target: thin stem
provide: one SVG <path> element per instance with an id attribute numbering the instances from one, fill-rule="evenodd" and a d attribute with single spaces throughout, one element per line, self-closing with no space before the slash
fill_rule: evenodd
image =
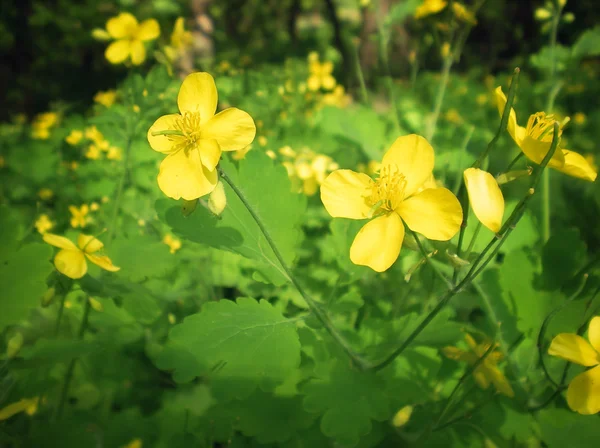
<path id="1" fill-rule="evenodd" d="M 421 242 L 416 232 L 411 229 L 409 229 L 415 240 L 418 246 L 420 251 L 426 262 L 434 271 L 437 276 L 449 287 L 447 288 L 452 288 L 453 284 L 439 269 L 430 259 L 430 254 L 428 254 Z"/>
<path id="2" fill-rule="evenodd" d="M 433 112 L 429 124 L 426 135 L 426 139 L 431 143 L 437 127 L 437 124 L 443 103 L 449 78 L 450 71 L 454 61 L 452 53 L 450 53 L 444 60 L 441 73 L 441 77 L 437 94 L 436 95 Z"/>
<path id="3" fill-rule="evenodd" d="M 116 226 L 116 222 L 120 208 L 121 200 L 126 178 L 128 171 L 132 141 L 133 141 L 133 132 L 128 132 L 125 149 L 125 156 L 123 170 L 118 184 L 117 189 L 113 203 L 113 211 L 108 232 L 106 244 L 110 245 L 115 235 Z"/>
<path id="4" fill-rule="evenodd" d="M 361 99 L 364 104 L 367 105 L 369 104 L 368 91 L 366 85 L 362 68 L 360 60 L 359 50 L 358 45 L 353 45 L 354 53 L 353 51 L 354 61 L 354 66 L 357 78 L 359 82 L 361 95 Z"/>
<path id="5" fill-rule="evenodd" d="M 64 380 L 59 403 L 55 416 L 55 418 L 60 418 L 64 409 L 68 394 L 70 383 L 72 379 L 77 358 L 73 358 L 70 362 L 67 369 Z M 91 308 L 91 303 L 88 297 L 85 302 L 82 320 L 77 336 L 77 340 L 82 340 L 87 327 L 88 319 Z"/>
<path id="6" fill-rule="evenodd" d="M 392 77 L 389 65 L 388 51 L 389 31 L 387 34 L 384 29 L 384 25 L 378 15 L 376 16 L 379 38 L 379 47 L 381 62 L 384 74 L 386 85 L 392 106 L 395 113 L 394 117 L 396 122 L 398 132 L 402 129 L 401 120 L 401 113 L 398 107 L 395 94 Z"/>
<path id="7" fill-rule="evenodd" d="M 510 216 L 497 234 L 484 249 L 479 256 L 474 262 L 471 268 L 462 280 L 453 288 L 444 294 L 434 309 L 428 314 L 399 347 L 386 358 L 378 362 L 369 365 L 367 369 L 380 370 L 392 363 L 395 358 L 401 354 L 447 304 L 452 298 L 472 281 L 493 259 L 522 216 L 529 201 L 534 194 L 542 173 L 546 168 L 549 161 L 558 147 L 559 138 L 558 134 L 559 126 L 558 122 L 555 121 L 553 139 L 550 149 L 544 158 L 538 169 L 531 178 L 529 190 L 527 194 L 517 205 Z M 483 259 L 495 244 L 496 246 L 488 258 Z"/>
<path id="8" fill-rule="evenodd" d="M 504 173 L 509 172 L 514 165 L 523 157 L 524 157 L 524 154 L 521 150 L 517 155 L 509 164 L 505 170 Z"/>
<path id="9" fill-rule="evenodd" d="M 352 348 L 345 338 L 340 334 L 327 314 L 321 308 L 317 302 L 306 292 L 285 261 L 270 233 L 255 210 L 242 191 L 220 166 L 219 173 L 221 178 L 228 184 L 244 205 L 257 224 L 282 267 L 288 278 L 295 287 L 306 302 L 310 309 L 332 337 L 350 358 L 355 365 L 363 371 L 366 367 L 366 363 Z"/>
<path id="10" fill-rule="evenodd" d="M 472 251 L 480 231 L 482 227 L 482 222 L 478 221 L 474 232 L 467 248 L 463 256 L 467 260 Z"/>

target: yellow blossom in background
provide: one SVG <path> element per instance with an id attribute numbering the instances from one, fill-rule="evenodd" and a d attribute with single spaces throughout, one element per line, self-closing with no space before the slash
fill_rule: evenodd
<path id="1" fill-rule="evenodd" d="M 165 46 L 164 50 L 167 57 L 170 61 L 174 61 L 184 53 L 186 49 L 192 45 L 193 37 L 191 32 L 185 30 L 185 21 L 183 17 L 178 17 L 175 22 L 172 33 L 170 37 L 170 45 Z"/>
<path id="2" fill-rule="evenodd" d="M 263 147 L 265 147 L 267 145 L 268 141 L 266 137 L 264 136 L 259 136 L 257 140 L 258 144 Z"/>
<path id="3" fill-rule="evenodd" d="M 307 83 L 308 89 L 312 91 L 316 91 L 320 89 L 327 90 L 332 90 L 336 85 L 336 81 L 332 74 L 334 67 L 332 62 L 328 61 L 320 63 L 318 55 L 312 51 L 309 55 L 309 70 L 310 74 Z"/>
<path id="4" fill-rule="evenodd" d="M 182 246 L 182 244 L 180 240 L 175 238 L 171 235 L 170 234 L 166 234 L 163 238 L 162 242 L 168 246 L 169 246 L 170 252 L 172 254 L 176 253 Z"/>
<path id="5" fill-rule="evenodd" d="M 407 405 L 400 409 L 394 416 L 392 420 L 393 427 L 399 428 L 405 425 L 409 421 L 413 411 L 413 406 Z"/>
<path id="6" fill-rule="evenodd" d="M 234 152 L 233 151 L 232 158 L 235 160 L 240 160 L 244 159 L 247 153 L 252 149 L 252 145 L 249 145 L 244 148 Z"/>
<path id="7" fill-rule="evenodd" d="M 32 123 L 32 129 L 31 134 L 32 138 L 37 139 L 48 139 L 50 135 L 50 129 L 54 127 L 58 124 L 59 120 L 59 115 L 54 112 L 45 112 L 37 115 L 34 119 Z"/>
<path id="8" fill-rule="evenodd" d="M 511 107 L 508 123 L 508 131 L 515 142 L 521 149 L 525 156 L 535 163 L 540 164 L 550 148 L 554 133 L 553 128 L 555 117 L 544 112 L 539 112 L 530 116 L 526 127 L 519 126 L 515 111 Z M 547 166 L 571 176 L 594 182 L 598 174 L 581 155 L 573 151 L 562 149 L 560 141 L 559 145 L 549 162 Z M 501 87 L 497 87 L 495 91 L 497 106 L 501 116 L 507 102 L 506 97 L 502 91 Z M 560 138 L 564 124 L 568 123 L 568 118 L 560 124 Z"/>
<path id="9" fill-rule="evenodd" d="M 581 414 L 588 415 L 600 413 L 600 315 L 591 319 L 588 330 L 588 338 L 589 342 L 577 334 L 561 333 L 553 339 L 548 350 L 549 354 L 583 366 L 591 368 L 578 375 L 570 382 L 567 392 L 567 403 L 571 409 Z"/>
<path id="10" fill-rule="evenodd" d="M 34 415 L 37 412 L 39 400 L 39 397 L 33 397 L 35 398 L 22 399 L 17 402 L 8 405 L 0 410 L 0 421 L 6 420 L 15 415 L 24 412 L 30 416 Z"/>
<path id="11" fill-rule="evenodd" d="M 482 93 L 476 96 L 476 103 L 481 106 L 485 105 L 488 101 L 489 99 L 487 94 L 483 93 Z"/>
<path id="12" fill-rule="evenodd" d="M 141 448 L 143 447 L 143 443 L 141 439 L 137 438 L 135 439 L 134 439 L 122 448 Z"/>
<path id="13" fill-rule="evenodd" d="M 574 114 L 573 118 L 573 122 L 578 125 L 583 125 L 586 121 L 587 117 L 586 116 L 583 112 L 578 112 Z"/>
<path id="14" fill-rule="evenodd" d="M 84 276 L 87 272 L 87 264 L 86 259 L 97 265 L 101 268 L 114 273 L 121 269 L 113 265 L 109 257 L 95 254 L 103 248 L 103 243 L 93 236 L 82 234 L 78 235 L 77 246 L 67 238 L 53 234 L 46 233 L 42 236 L 45 242 L 61 249 L 56 255 L 54 259 L 54 264 L 57 270 L 68 277 L 74 279 L 78 279 Z"/>
<path id="15" fill-rule="evenodd" d="M 344 108 L 348 106 L 352 101 L 350 96 L 346 94 L 344 87 L 338 84 L 331 93 L 328 93 L 323 96 L 322 101 L 323 104 L 333 106 L 340 108 Z"/>
<path id="16" fill-rule="evenodd" d="M 331 157 L 316 153 L 308 148 L 304 148 L 297 152 L 287 146 L 280 149 L 279 152 L 287 158 L 283 163 L 287 171 L 291 181 L 293 191 L 301 192 L 309 197 L 317 193 L 319 185 L 321 185 L 329 172 L 339 168 Z"/>
<path id="17" fill-rule="evenodd" d="M 444 114 L 444 118 L 448 121 L 454 124 L 460 124 L 464 121 L 463 120 L 460 114 L 456 109 L 452 108 L 451 108 Z"/>
<path id="18" fill-rule="evenodd" d="M 413 134 L 398 138 L 384 156 L 377 180 L 373 180 L 368 175 L 344 169 L 335 171 L 326 178 L 321 188 L 321 199 L 330 216 L 354 219 L 371 219 L 359 232 L 354 240 L 350 250 L 350 258 L 354 264 L 368 266 L 379 273 L 386 270 L 398 259 L 405 233 L 404 222 L 411 229 L 432 240 L 446 241 L 450 239 L 459 231 L 463 216 L 461 205 L 452 192 L 444 188 L 426 188 L 418 191 L 431 177 L 434 165 L 434 150 L 424 137 Z"/>
<path id="19" fill-rule="evenodd" d="M 90 209 L 91 211 L 95 211 L 99 210 L 100 206 L 99 205 L 97 202 L 92 202 L 90 205 Z"/>
<path id="20" fill-rule="evenodd" d="M 94 99 L 95 102 L 104 106 L 108 108 L 112 106 L 115 102 L 117 97 L 117 92 L 114 90 L 109 90 L 105 91 L 100 91 L 95 94 Z"/>
<path id="21" fill-rule="evenodd" d="M 160 166 L 158 177 L 158 184 L 163 193 L 174 199 L 193 200 L 210 193 L 217 183 L 217 172 L 216 167 L 219 162 L 222 151 L 237 151 L 246 147 L 254 140 L 256 129 L 253 119 L 247 113 L 236 108 L 228 108 L 215 115 L 218 99 L 218 94 L 213 77 L 209 73 L 197 72 L 187 76 L 181 86 L 177 101 L 180 114 L 171 114 L 160 117 L 148 130 L 147 137 L 152 149 L 166 155 Z"/>
<path id="22" fill-rule="evenodd" d="M 475 215 L 482 224 L 496 234 L 500 230 L 504 213 L 505 205 L 503 196 L 495 177 L 488 172 L 477 168 L 468 168 L 464 173 L 464 180 L 471 206 Z"/>
<path id="23" fill-rule="evenodd" d="M 473 376 L 478 385 L 483 389 L 488 389 L 491 383 L 499 393 L 509 397 L 514 397 L 514 391 L 504 375 L 497 365 L 502 358 L 502 353 L 498 351 L 493 350 L 478 366 L 473 372 Z M 471 335 L 466 334 L 465 339 L 469 348 L 468 352 L 459 348 L 449 346 L 442 349 L 443 354 L 450 359 L 465 362 L 470 365 L 474 365 L 486 352 L 490 347 L 490 343 L 485 343 L 477 344 Z"/>
<path id="24" fill-rule="evenodd" d="M 35 226 L 37 230 L 40 234 L 44 234 L 54 226 L 54 224 L 49 218 L 46 214 L 41 214 L 38 218 L 35 223 Z"/>
<path id="25" fill-rule="evenodd" d="M 88 204 L 84 204 L 79 208 L 73 205 L 70 205 L 69 208 L 71 215 L 70 223 L 73 228 L 81 227 L 82 228 L 86 226 L 92 219 L 88 216 L 90 210 Z"/>
<path id="26" fill-rule="evenodd" d="M 85 138 L 92 141 L 99 149 L 103 150 L 107 150 L 109 146 L 109 142 L 105 139 L 102 133 L 98 130 L 96 126 L 90 126 L 85 129 L 84 134 Z"/>
<path id="27" fill-rule="evenodd" d="M 115 41 L 110 44 L 106 49 L 105 56 L 108 61 L 113 64 L 120 64 L 130 59 L 134 65 L 140 65 L 146 60 L 146 50 L 143 42 L 154 40 L 160 36 L 160 28 L 158 22 L 154 19 L 148 19 L 140 24 L 136 18 L 130 13 L 120 13 L 119 15 L 108 20 L 106 24 L 106 29 L 108 33 Z"/>
<path id="28" fill-rule="evenodd" d="M 83 132 L 79 130 L 71 130 L 70 134 L 65 138 L 65 140 L 68 144 L 73 146 L 76 145 L 82 140 L 83 136 Z"/>
<path id="29" fill-rule="evenodd" d="M 424 0 L 422 4 L 416 9 L 414 16 L 416 19 L 420 19 L 430 15 L 435 14 L 443 10 L 447 5 L 447 1 L 443 0 Z"/>
<path id="30" fill-rule="evenodd" d="M 87 158 L 93 160 L 97 160 L 99 159 L 101 154 L 101 150 L 94 144 L 90 144 L 87 149 L 84 155 Z"/>
<path id="31" fill-rule="evenodd" d="M 111 146 L 108 150 L 106 155 L 107 159 L 112 160 L 121 160 L 122 158 L 122 152 L 120 148 L 113 146 Z"/>
<path id="32" fill-rule="evenodd" d="M 48 188 L 43 188 L 39 190 L 38 195 L 40 198 L 41 199 L 46 201 L 52 198 L 54 194 L 52 190 Z"/>
<path id="33" fill-rule="evenodd" d="M 101 302 L 91 297 L 89 297 L 88 300 L 92 308 L 93 309 L 98 312 L 103 312 L 104 310 L 103 306 Z"/>
<path id="34" fill-rule="evenodd" d="M 474 14 L 467 7 L 461 3 L 457 2 L 452 2 L 452 9 L 456 18 L 471 25 L 476 25 L 477 21 Z"/>

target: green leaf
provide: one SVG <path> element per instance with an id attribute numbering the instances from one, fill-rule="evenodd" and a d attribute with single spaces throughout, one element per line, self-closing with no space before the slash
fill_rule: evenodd
<path id="1" fill-rule="evenodd" d="M 554 233 L 544 247 L 542 253 L 542 280 L 546 289 L 553 290 L 561 288 L 585 263 L 587 252 L 586 245 L 581 239 L 578 229 L 566 229 Z"/>
<path id="2" fill-rule="evenodd" d="M 565 70 L 570 62 L 571 52 L 569 48 L 568 48 L 559 44 L 554 47 L 546 46 L 542 47 L 539 52 L 530 56 L 531 65 L 541 71 L 548 71 L 555 67 L 557 72 L 561 72 Z"/>
<path id="3" fill-rule="evenodd" d="M 195 377 L 209 374 L 215 393 L 228 398 L 248 396 L 259 385 L 264 388 L 271 388 L 280 383 L 298 367 L 300 360 L 300 343 L 294 323 L 286 318 L 264 299 L 258 302 L 250 298 L 239 298 L 236 302 L 225 300 L 205 304 L 201 312 L 187 317 L 182 323 L 172 328 L 169 335 L 169 341 L 163 353 L 159 357 L 158 364 L 161 369 L 174 370 L 174 379 L 179 382 L 187 382 Z"/>
<path id="4" fill-rule="evenodd" d="M 305 394 L 304 407 L 307 411 L 324 413 L 321 420 L 321 429 L 325 435 L 335 439 L 338 443 L 353 446 L 358 444 L 360 437 L 369 433 L 372 428 L 372 420 L 383 421 L 390 417 L 389 400 L 385 390 L 382 378 L 373 373 L 353 370 L 349 367 L 347 362 L 335 361 L 332 369 L 327 377 L 311 379 L 305 386 L 303 390 Z"/>
<path id="5" fill-rule="evenodd" d="M 596 26 L 595 28 L 589 29 L 583 32 L 572 47 L 572 54 L 573 58 L 578 59 L 591 56 L 596 56 L 600 55 L 600 26 Z"/>
<path id="6" fill-rule="evenodd" d="M 538 419 L 541 430 L 541 438 L 549 448 L 561 448 L 565 447 L 574 448 L 587 448 L 596 446 L 600 446 L 600 434 L 597 416 L 580 415 L 568 409 L 543 409 L 538 414 Z"/>
<path id="7" fill-rule="evenodd" d="M 170 269 L 175 267 L 177 259 L 174 255 L 169 253 L 169 249 L 167 245 L 160 242 L 153 241 L 148 237 L 137 236 L 129 239 L 125 238 L 119 238 L 114 241 L 110 248 L 110 256 L 114 264 L 121 268 L 118 275 L 128 278 L 132 281 L 137 282 L 147 279 L 166 275 Z"/>
<path id="8" fill-rule="evenodd" d="M 166 200 L 158 201 L 156 206 L 159 216 L 163 216 L 167 223 L 176 234 L 186 239 L 221 249 L 234 252 L 256 261 L 261 274 L 274 284 L 281 285 L 287 281 L 287 276 L 254 219 L 234 192 L 225 184 L 227 206 L 219 220 L 203 207 L 199 207 L 188 217 L 183 217 L 179 205 L 171 206 L 174 202 Z M 224 159 L 220 164 L 259 215 L 282 255 L 288 265 L 292 264 L 297 253 L 296 249 L 303 237 L 300 225 L 306 206 L 306 197 L 291 192 L 291 187 L 285 168 L 274 165 L 272 160 L 259 151 L 251 151 L 240 163 L 239 172 L 232 163 Z"/>

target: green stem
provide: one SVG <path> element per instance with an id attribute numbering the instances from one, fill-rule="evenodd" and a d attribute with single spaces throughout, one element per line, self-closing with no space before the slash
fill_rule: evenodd
<path id="1" fill-rule="evenodd" d="M 224 171 L 220 166 L 219 173 L 221 178 L 228 184 L 244 205 L 255 221 L 260 229 L 288 278 L 306 302 L 310 309 L 332 337 L 350 358 L 355 366 L 362 370 L 366 369 L 366 363 L 352 348 L 345 338 L 340 334 L 327 314 L 321 308 L 317 302 L 307 293 L 285 261 L 270 233 L 255 210 L 242 191 Z"/>
<path id="2" fill-rule="evenodd" d="M 441 77 L 435 101 L 432 115 L 428 127 L 425 138 L 431 143 L 437 127 L 437 124 L 443 103 L 449 78 L 450 71 L 454 61 L 452 54 L 451 52 L 444 60 L 441 72 Z"/>
<path id="3" fill-rule="evenodd" d="M 62 387 L 59 405 L 54 418 L 60 418 L 65 406 L 71 381 L 73 376 L 77 358 L 73 358 L 69 363 Z M 88 319 L 91 308 L 91 303 L 88 297 L 86 298 L 84 308 L 82 320 L 77 336 L 77 340 L 82 340 L 87 327 Z"/>
<path id="4" fill-rule="evenodd" d="M 358 45 L 353 45 L 354 50 L 353 54 L 354 58 L 354 65 L 356 73 L 356 76 L 359 82 L 360 87 L 361 97 L 363 104 L 368 105 L 369 103 L 368 92 L 365 81 L 363 71 L 361 66 Z"/>
<path id="5" fill-rule="evenodd" d="M 451 289 L 453 285 L 450 281 L 439 269 L 436 264 L 431 261 L 430 256 L 425 249 L 420 240 L 416 232 L 411 229 L 409 229 L 415 240 L 418 246 L 420 251 L 426 262 L 434 271 L 437 276 Z"/>
<path id="6" fill-rule="evenodd" d="M 412 342 L 427 326 L 457 293 L 463 290 L 493 259 L 522 216 L 529 201 L 534 194 L 542 174 L 558 146 L 559 138 L 558 134 L 559 124 L 555 121 L 553 139 L 550 149 L 544 158 L 538 169 L 532 177 L 529 190 L 527 194 L 517 205 L 510 216 L 497 234 L 484 249 L 479 256 L 474 262 L 471 268 L 462 280 L 453 288 L 445 293 L 436 306 L 421 322 L 397 349 L 381 361 L 368 365 L 368 370 L 378 370 L 382 369 L 394 361 Z M 483 259 L 494 246 L 496 246 L 487 259 Z"/>
<path id="7" fill-rule="evenodd" d="M 462 255 L 462 247 L 467 226 L 468 226 L 468 218 L 470 205 L 469 203 L 467 189 L 463 187 L 459 192 L 461 195 L 461 204 L 463 212 L 463 220 L 460 227 L 456 255 L 460 259 Z M 452 283 L 455 285 L 457 284 L 458 278 L 460 271 L 460 267 L 455 265 L 452 279 Z"/>
<path id="8" fill-rule="evenodd" d="M 480 231 L 482 227 L 482 222 L 478 221 L 474 232 L 467 248 L 465 252 L 464 253 L 463 258 L 468 260 L 468 258 L 472 251 Z"/>

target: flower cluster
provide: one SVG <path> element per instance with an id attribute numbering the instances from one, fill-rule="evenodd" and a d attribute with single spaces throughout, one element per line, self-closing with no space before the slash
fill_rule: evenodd
<path id="1" fill-rule="evenodd" d="M 328 173 L 339 168 L 338 164 L 334 162 L 332 158 L 322 154 L 318 154 L 308 148 L 303 148 L 298 151 L 294 151 L 290 146 L 286 146 L 279 149 L 279 154 L 284 157 L 282 164 L 286 169 L 292 184 L 293 191 L 301 192 L 308 196 L 312 196 L 318 191 L 318 187 L 323 183 Z"/>
<path id="2" fill-rule="evenodd" d="M 103 152 L 106 152 L 106 158 L 110 160 L 121 160 L 122 156 L 122 152 L 120 148 L 112 145 L 97 128 L 96 126 L 91 126 L 82 131 L 83 130 L 73 129 L 65 139 L 68 144 L 74 146 L 79 145 L 84 139 L 87 140 L 87 146 L 84 155 L 87 158 L 93 160 L 97 160 L 101 158 Z"/>
<path id="3" fill-rule="evenodd" d="M 307 80 L 308 89 L 312 91 L 318 91 L 321 89 L 328 91 L 334 89 L 337 83 L 333 75 L 332 75 L 334 67 L 333 63 L 329 61 L 320 62 L 318 53 L 314 52 L 311 52 L 308 57 L 310 77 Z"/>
<path id="4" fill-rule="evenodd" d="M 185 30 L 185 26 L 183 16 L 176 19 L 170 39 L 170 44 L 164 47 L 164 52 L 168 59 L 172 62 L 176 60 L 192 45 L 193 39 L 191 32 Z"/>
<path id="5" fill-rule="evenodd" d="M 31 134 L 32 138 L 37 139 L 44 140 L 49 138 L 50 134 L 50 130 L 54 127 L 59 124 L 59 114 L 54 112 L 46 112 L 37 115 L 34 119 L 31 126 L 32 127 Z"/>

